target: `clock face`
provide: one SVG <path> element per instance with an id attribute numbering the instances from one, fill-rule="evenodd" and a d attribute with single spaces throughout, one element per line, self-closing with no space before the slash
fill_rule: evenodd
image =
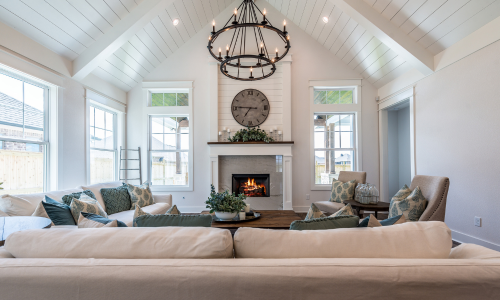
<path id="1" fill-rule="evenodd" d="M 257 90 L 253 89 L 247 89 L 238 93 L 233 100 L 231 107 L 233 118 L 240 124 L 247 127 L 254 127 L 262 124 L 266 120 L 268 116 L 270 111 L 270 107 L 269 102 L 266 96 L 261 92 Z"/>

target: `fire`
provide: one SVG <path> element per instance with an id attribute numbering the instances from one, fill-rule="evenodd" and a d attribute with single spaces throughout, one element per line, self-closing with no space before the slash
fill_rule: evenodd
<path id="1" fill-rule="evenodd" d="M 258 190 L 264 195 L 266 194 L 266 190 L 264 185 L 262 184 L 256 184 L 255 179 L 248 178 L 247 182 L 244 183 L 242 187 L 243 187 L 245 196 L 246 195 L 248 194 L 252 194 Z"/>

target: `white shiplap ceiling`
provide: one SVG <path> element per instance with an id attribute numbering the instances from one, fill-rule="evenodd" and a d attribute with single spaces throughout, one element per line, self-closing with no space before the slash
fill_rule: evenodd
<path id="1" fill-rule="evenodd" d="M 268 2 L 352 68 L 377 87 L 379 87 L 396 78 L 414 67 L 392 49 L 388 47 L 337 6 L 333 0 L 265 0 Z M 435 55 L 452 45 L 500 15 L 500 0 L 363 0 L 366 4 L 389 20 L 419 44 Z M 329 18 L 329 22 L 325 24 L 321 19 L 325 16 Z"/>
<path id="2" fill-rule="evenodd" d="M 55 52 L 71 60 L 75 59 L 137 7 L 144 0 L 0 0 L 0 20 Z M 414 67 L 402 55 L 382 42 L 337 5 L 339 0 L 265 0 L 310 35 L 331 52 L 378 88 Z M 97 67 L 92 73 L 126 91 L 138 84 L 147 75 L 231 4 L 234 0 L 176 0 L 158 15 Z M 434 55 L 444 50 L 500 15 L 500 0 L 355 0 L 364 3 L 421 46 Z M 175 18 L 180 20 L 178 27 L 171 24 Z M 330 18 L 326 25 L 322 20 L 323 16 Z"/>

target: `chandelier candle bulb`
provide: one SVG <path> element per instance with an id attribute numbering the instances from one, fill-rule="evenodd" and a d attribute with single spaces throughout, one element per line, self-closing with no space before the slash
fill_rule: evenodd
<path id="1" fill-rule="evenodd" d="M 214 19 L 212 24 L 213 26 L 213 31 L 215 34 L 215 20 Z"/>
<path id="2" fill-rule="evenodd" d="M 285 19 L 283 23 L 284 27 L 284 30 L 283 30 L 286 34 L 286 20 Z"/>
<path id="3" fill-rule="evenodd" d="M 219 59 L 222 59 L 221 55 L 221 51 L 222 51 L 220 47 L 219 48 Z"/>
<path id="4" fill-rule="evenodd" d="M 229 57 L 229 45 L 227 45 L 226 48 L 226 56 Z"/>
<path id="5" fill-rule="evenodd" d="M 262 13 L 263 15 L 263 22 L 266 22 L 266 16 L 267 12 L 265 8 Z"/>

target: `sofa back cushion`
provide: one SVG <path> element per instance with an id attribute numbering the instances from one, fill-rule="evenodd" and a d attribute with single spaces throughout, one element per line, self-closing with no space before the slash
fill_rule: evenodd
<path id="1" fill-rule="evenodd" d="M 11 195 L 6 194 L 0 197 L 0 210 L 1 210 L 10 216 L 31 216 L 40 202 L 45 199 L 45 196 L 62 203 L 62 196 L 77 192 L 82 192 L 82 189 L 69 189 L 71 190 L 55 191 L 44 193 L 25 194 Z"/>
<path id="2" fill-rule="evenodd" d="M 106 206 L 105 204 L 102 196 L 100 190 L 104 188 L 114 188 L 122 186 L 124 184 L 120 181 L 115 181 L 113 182 L 101 183 L 78 187 L 84 190 L 88 190 L 92 191 L 96 198 L 96 199 L 104 210 L 106 211 Z"/>
<path id="3" fill-rule="evenodd" d="M 202 259 L 229 258 L 233 257 L 233 244 L 231 234 L 228 230 L 215 228 L 195 227 L 124 228 L 116 228 L 96 229 L 90 228 L 70 229 L 29 230 L 12 233 L 6 240 L 5 249 L 16 258 L 79 258 L 124 259 Z"/>
<path id="4" fill-rule="evenodd" d="M 345 228 L 326 230 L 302 231 L 291 230 L 287 231 L 250 228 L 239 228 L 234 236 L 234 242 L 235 254 L 237 258 L 400 258 L 443 259 L 449 257 L 452 244 L 450 229 L 442 222 L 416 222 L 396 225 L 371 228 Z"/>

